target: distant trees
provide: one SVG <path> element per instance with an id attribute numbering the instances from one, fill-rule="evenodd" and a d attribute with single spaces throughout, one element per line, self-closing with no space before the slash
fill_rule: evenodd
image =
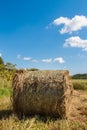
<path id="1" fill-rule="evenodd" d="M 0 77 L 2 77 L 2 78 L 7 80 L 10 81 L 11 81 L 16 70 L 16 64 L 11 64 L 13 63 L 8 62 L 5 64 L 4 65 L 4 61 L 2 57 L 0 57 Z"/>
<path id="2" fill-rule="evenodd" d="M 40 70 L 36 68 L 33 68 L 29 69 L 26 70 L 30 71 L 36 71 Z"/>
<path id="3" fill-rule="evenodd" d="M 72 76 L 72 79 L 87 79 L 87 74 L 76 74 Z"/>
<path id="4" fill-rule="evenodd" d="M 13 64 L 9 62 L 8 61 L 5 65 L 5 68 L 9 70 L 15 70 L 16 68 L 16 64 Z"/>
<path id="5" fill-rule="evenodd" d="M 0 57 L 0 71 L 3 71 L 5 67 L 4 65 L 4 61 L 2 57 Z"/>
<path id="6" fill-rule="evenodd" d="M 4 65 L 4 62 L 2 57 L 0 57 L 0 65 Z"/>

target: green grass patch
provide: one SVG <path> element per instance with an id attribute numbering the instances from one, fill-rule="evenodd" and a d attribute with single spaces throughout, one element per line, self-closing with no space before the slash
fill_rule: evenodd
<path id="1" fill-rule="evenodd" d="M 83 80 L 77 79 L 76 80 L 72 80 L 72 81 L 74 88 L 74 89 L 79 90 L 87 90 L 87 80 Z"/>
<path id="2" fill-rule="evenodd" d="M 0 78 L 0 98 L 6 96 L 7 97 L 8 95 L 9 97 L 12 92 L 11 83 L 12 85 L 11 81 L 8 81 L 5 79 Z"/>
<path id="3" fill-rule="evenodd" d="M 0 88 L 0 97 L 6 96 L 10 96 L 12 92 L 12 89 L 10 88 Z"/>

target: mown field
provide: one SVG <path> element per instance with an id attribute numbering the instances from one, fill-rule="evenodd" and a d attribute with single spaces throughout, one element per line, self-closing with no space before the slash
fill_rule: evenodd
<path id="1" fill-rule="evenodd" d="M 69 119 L 63 120 L 57 118 L 57 119 L 49 117 L 43 117 L 39 115 L 32 116 L 28 117 L 22 116 L 24 117 L 19 117 L 13 113 L 12 108 L 12 103 L 11 96 L 12 92 L 11 85 L 11 81 L 7 81 L 7 80 L 0 79 L 0 130 L 87 130 L 87 81 L 85 80 L 72 80 L 75 90 L 73 94 L 73 98 L 72 102 L 71 111 L 69 117 Z"/>

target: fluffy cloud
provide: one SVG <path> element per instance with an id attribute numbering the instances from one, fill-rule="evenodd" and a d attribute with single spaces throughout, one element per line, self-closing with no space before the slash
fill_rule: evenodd
<path id="1" fill-rule="evenodd" d="M 24 57 L 23 60 L 28 61 L 32 59 L 33 58 L 28 57 Z"/>
<path id="2" fill-rule="evenodd" d="M 0 57 L 2 57 L 2 54 L 0 52 Z"/>
<path id="3" fill-rule="evenodd" d="M 62 57 L 58 57 L 54 59 L 54 62 L 62 63 L 61 64 L 65 62 L 63 58 Z"/>
<path id="4" fill-rule="evenodd" d="M 19 53 L 17 56 L 17 59 L 20 59 L 26 61 L 32 60 L 32 58 L 30 57 L 22 57 Z"/>
<path id="5" fill-rule="evenodd" d="M 55 59 L 50 58 L 37 60 L 30 57 L 22 57 L 21 55 L 17 55 L 17 58 L 25 61 L 29 61 L 37 63 L 38 62 L 51 63 L 58 62 L 56 63 L 61 63 L 61 64 L 65 62 L 63 58 L 61 57 L 53 58 Z"/>
<path id="6" fill-rule="evenodd" d="M 79 37 L 80 36 L 74 36 L 76 37 L 71 37 L 65 40 L 64 47 L 70 47 L 68 46 L 73 47 L 81 48 L 85 51 L 87 51 L 87 40 L 84 40 Z"/>
<path id="7" fill-rule="evenodd" d="M 50 59 L 43 59 L 42 62 L 49 63 L 53 62 L 57 62 L 61 64 L 65 62 L 63 58 L 61 57 L 56 57 L 58 58 L 54 58 L 53 61 L 50 57 Z"/>
<path id="8" fill-rule="evenodd" d="M 72 33 L 73 31 L 77 31 L 82 29 L 83 27 L 87 27 L 87 17 L 86 17 L 82 15 L 78 16 L 80 15 L 77 15 L 75 16 L 71 19 L 70 19 L 66 17 L 60 17 L 54 20 L 53 23 L 54 25 L 58 26 L 62 24 L 64 24 L 63 28 L 60 30 L 61 35 L 62 34 L 67 33 Z"/>
<path id="9" fill-rule="evenodd" d="M 53 62 L 52 61 L 51 57 L 50 59 L 42 59 L 42 62 L 49 63 Z"/>

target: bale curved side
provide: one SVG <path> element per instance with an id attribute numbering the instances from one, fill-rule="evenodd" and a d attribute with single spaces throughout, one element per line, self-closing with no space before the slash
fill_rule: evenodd
<path id="1" fill-rule="evenodd" d="M 38 114 L 54 116 L 66 117 L 68 116 L 69 108 L 71 101 L 71 99 L 73 91 L 73 87 L 71 82 L 69 78 L 69 72 L 67 71 L 33 71 L 35 72 L 29 71 L 24 71 L 20 72 L 20 71 L 16 73 L 13 80 L 13 108 L 16 113 L 21 112 L 21 113 L 26 115 L 33 114 Z"/>

